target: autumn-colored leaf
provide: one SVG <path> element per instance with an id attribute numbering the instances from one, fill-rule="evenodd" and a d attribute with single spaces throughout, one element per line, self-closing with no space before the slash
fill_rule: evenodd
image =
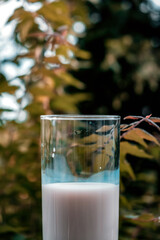
<path id="1" fill-rule="evenodd" d="M 80 142 L 83 144 L 87 144 L 88 147 L 94 147 L 95 150 L 93 151 L 102 152 L 104 151 L 107 155 L 112 156 L 113 156 L 114 149 L 115 145 L 114 147 L 114 141 L 110 136 L 110 134 L 105 135 L 101 135 L 95 134 L 94 133 L 90 135 L 83 138 L 82 138 Z"/>
<path id="2" fill-rule="evenodd" d="M 143 119 L 143 117 L 141 116 L 127 116 L 123 118 L 125 119 L 123 120 L 132 120 Z"/>
<path id="3" fill-rule="evenodd" d="M 124 128 L 128 127 L 128 124 L 121 124 L 120 127 L 121 130 L 126 129 Z"/>
<path id="4" fill-rule="evenodd" d="M 151 119 L 152 114 L 148 115 L 146 117 L 136 116 L 128 116 L 124 118 L 124 120 L 129 119 L 137 120 L 137 121 L 132 123 L 129 127 L 128 131 L 129 131 L 133 128 L 137 127 L 140 123 L 145 122 L 146 122 L 150 125 L 151 125 L 156 128 L 160 131 L 160 127 L 153 121 Z M 121 139 L 125 134 L 127 133 L 125 133 L 121 135 Z"/>
<path id="5" fill-rule="evenodd" d="M 27 11 L 23 8 L 19 8 L 15 10 L 13 15 L 9 18 L 8 22 L 14 20 L 14 19 L 18 19 L 18 22 L 16 27 L 16 31 L 18 31 L 20 35 L 21 40 L 22 42 L 26 40 L 28 34 L 33 26 L 36 25 L 34 21 L 34 20 L 33 16 L 31 12 Z"/>
<path id="6" fill-rule="evenodd" d="M 57 57 L 59 55 L 64 57 L 68 60 L 70 60 L 71 57 L 70 56 L 69 48 L 65 45 L 60 45 L 62 46 L 57 47 L 56 52 Z"/>
<path id="7" fill-rule="evenodd" d="M 30 32 L 31 29 L 34 24 L 33 19 L 25 19 L 24 21 L 20 22 L 17 26 L 17 30 L 19 31 L 21 40 L 22 42 L 25 41 L 27 37 L 29 32 Z"/>
<path id="8" fill-rule="evenodd" d="M 120 147 L 120 155 L 122 162 L 125 159 L 127 154 L 128 154 L 141 158 L 145 158 L 150 159 L 154 158 L 149 154 L 147 153 L 142 149 L 140 149 L 137 145 L 127 142 L 121 142 Z"/>
<path id="9" fill-rule="evenodd" d="M 134 130 L 129 132 L 124 136 L 124 139 L 128 139 L 127 140 L 136 142 L 141 145 L 145 147 L 146 149 L 147 147 L 147 145 L 143 139 L 144 138 L 139 138 Z"/>
<path id="10" fill-rule="evenodd" d="M 28 2 L 34 3 L 38 1 L 36 0 L 28 0 Z"/>
<path id="11" fill-rule="evenodd" d="M 36 37 L 43 38 L 47 36 L 52 36 L 50 35 L 55 36 L 53 34 L 49 34 L 44 32 L 34 32 L 32 33 L 31 33 L 27 36 L 32 37 Z"/>
<path id="12" fill-rule="evenodd" d="M 40 234 L 41 215 L 38 211 L 41 195 L 39 188 L 40 178 L 40 166 L 39 161 L 40 157 L 39 144 L 40 140 L 39 123 L 39 115 L 43 114 L 64 113 L 77 113 L 79 101 L 92 99 L 90 94 L 72 94 L 69 86 L 74 86 L 76 92 L 77 88 L 81 90 L 85 87 L 83 83 L 75 78 L 77 73 L 72 74 L 72 69 L 92 67 L 92 59 L 99 72 L 102 65 L 100 60 L 98 67 L 96 63 L 96 53 L 91 60 L 91 54 L 87 51 L 81 50 L 76 46 L 67 41 L 69 35 L 73 40 L 82 37 L 82 41 L 78 41 L 84 48 L 94 50 L 94 43 L 90 45 L 94 37 L 98 38 L 107 31 L 107 49 L 102 54 L 111 71 L 111 80 L 120 70 L 119 57 L 125 57 L 130 64 L 137 63 L 138 55 L 134 54 L 135 48 L 132 33 L 127 36 L 112 38 L 118 30 L 119 24 L 111 31 L 110 26 L 112 22 L 112 11 L 115 19 L 116 10 L 123 23 L 123 15 L 133 17 L 132 8 L 129 7 L 129 16 L 125 4 L 115 3 L 107 0 L 107 4 L 101 3 L 88 2 L 79 0 L 75 1 L 43 1 L 29 0 L 24 2 L 24 7 L 15 10 L 9 20 L 14 20 L 14 39 L 22 50 L 22 54 L 9 61 L 19 64 L 26 58 L 31 58 L 32 66 L 27 73 L 20 76 L 24 85 L 24 95 L 17 101 L 23 109 L 27 104 L 27 120 L 19 125 L 19 121 L 24 115 L 20 113 L 17 122 L 12 120 L 10 126 L 0 119 L 0 175 L 1 179 L 0 200 L 0 221 L 2 226 L 0 228 L 1 238 L 6 239 L 12 237 L 16 239 L 26 238 L 41 239 Z M 124 140 L 121 144 L 121 189 L 124 194 L 120 197 L 122 205 L 120 211 L 123 216 L 127 209 L 131 217 L 138 208 L 138 215 L 149 207 L 150 211 L 156 212 L 160 201 L 159 197 L 155 196 L 157 186 L 158 174 L 159 145 L 154 138 L 159 127 L 153 123 L 160 123 L 160 118 L 155 118 L 149 115 L 145 117 L 132 115 L 131 124 L 121 126 L 121 133 L 125 133 Z M 118 131 L 110 126 L 101 126 L 96 130 L 93 125 L 83 132 L 86 126 L 85 121 L 70 121 L 70 126 L 66 129 L 67 124 L 56 121 L 53 131 L 49 131 L 48 147 L 50 151 L 44 153 L 45 157 L 51 160 L 55 167 L 51 154 L 54 149 L 52 145 L 53 135 L 57 131 L 57 154 L 62 154 L 62 150 L 67 152 L 66 157 L 70 173 L 77 179 L 90 177 L 91 173 L 106 170 L 109 165 L 115 161 L 114 157 L 116 150 L 114 145 L 118 135 Z M 130 223 L 128 218 L 125 225 L 120 222 L 121 234 L 120 239 L 137 239 L 141 238 L 155 240 L 159 233 L 155 226 L 159 219 L 153 216 L 145 216 L 133 217 Z M 154 136 L 146 136 L 142 131 L 139 136 L 134 129 L 143 121 L 156 127 Z M 104 6 L 104 12 L 109 13 L 109 25 L 105 25 L 106 30 L 102 31 L 101 17 L 100 13 Z M 2 82 L 0 78 L 0 91 L 13 94 L 17 88 L 7 83 L 6 87 L 1 88 Z M 152 52 L 147 41 L 142 39 L 139 43 L 147 54 Z M 75 22 L 81 22 L 86 30 L 82 34 L 75 31 Z M 38 11 L 30 12 L 30 7 L 38 5 L 42 7 Z M 69 135 L 63 143 L 58 131 L 59 125 L 63 136 Z M 156 164 L 150 172 L 150 153 L 155 160 L 151 163 Z M 118 94 L 120 102 L 128 99 L 122 96 L 116 90 L 113 94 Z M 143 55 L 143 51 L 139 58 L 143 66 Z M 15 227 L 21 225 L 27 226 L 27 229 Z M 140 18 L 146 15 L 138 11 Z M 129 162 L 130 158 L 129 154 L 136 157 Z M 33 211 L 26 214 L 31 205 Z M 154 225 L 153 232 L 151 232 L 150 223 Z M 72 135 L 76 139 L 74 143 L 71 142 Z M 10 109 L 1 109 L 0 114 L 5 111 Z M 132 4 L 134 11 L 137 4 Z M 109 101 L 108 111 L 112 105 Z M 95 133 L 89 135 L 93 128 Z M 154 69 L 151 58 L 151 69 Z M 145 159 L 137 159 L 136 155 Z M 36 220 L 36 228 L 32 227 Z M 105 67 L 102 75 L 107 72 Z M 87 29 L 89 22 L 92 26 Z M 88 39 L 86 45 L 85 35 Z M 81 62 L 78 58 L 86 60 Z M 156 144 L 148 144 L 148 141 Z M 80 75 L 84 76 L 83 70 Z M 138 71 L 143 67 L 139 66 Z M 144 72 L 149 68 L 145 67 Z M 157 132 L 157 139 L 160 137 Z M 44 164 L 44 171 L 47 166 Z M 97 32 L 95 26 L 99 28 Z M 139 84 L 139 79 L 135 77 Z M 6 221 L 10 225 L 5 225 Z M 142 165 L 145 161 L 146 166 Z M 150 198 L 154 201 L 149 202 Z M 74 127 L 75 131 L 71 132 Z"/>
<path id="13" fill-rule="evenodd" d="M 15 10 L 11 17 L 8 19 L 7 23 L 11 21 L 16 19 L 20 19 L 21 17 L 21 16 L 25 15 L 25 12 L 23 8 L 21 7 L 17 9 L 15 9 Z"/>
<path id="14" fill-rule="evenodd" d="M 96 132 L 100 133 L 101 132 L 107 132 L 111 130 L 112 128 L 113 130 L 114 125 L 103 125 L 102 127 L 96 130 Z"/>
<path id="15" fill-rule="evenodd" d="M 43 60 L 47 63 L 58 64 L 62 64 L 58 58 L 59 57 L 56 56 L 52 57 L 45 57 Z"/>
<path id="16" fill-rule="evenodd" d="M 152 117 L 150 118 L 153 122 L 157 123 L 160 123 L 160 118 L 156 117 Z"/>
<path id="17" fill-rule="evenodd" d="M 138 122 L 133 122 L 133 123 L 126 125 L 128 124 L 122 124 L 120 128 L 121 131 L 124 132 L 128 131 L 134 128 L 136 123 Z"/>
<path id="18" fill-rule="evenodd" d="M 92 134 L 88 136 L 87 136 L 83 138 L 82 137 L 82 141 L 84 144 L 88 143 L 86 144 L 91 143 L 89 144 L 97 143 L 100 138 L 102 139 L 102 137 L 97 135 L 98 134 Z"/>
<path id="19" fill-rule="evenodd" d="M 159 143 L 155 137 L 146 131 L 142 129 L 138 128 L 137 128 L 133 129 L 134 130 L 128 132 L 124 137 L 124 139 L 125 139 L 137 142 L 138 143 L 145 147 L 147 147 L 147 145 L 143 139 L 153 142 L 158 145 L 159 145 Z"/>

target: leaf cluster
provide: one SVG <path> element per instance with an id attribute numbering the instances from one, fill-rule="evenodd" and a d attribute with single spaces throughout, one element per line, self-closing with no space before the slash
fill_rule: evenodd
<path id="1" fill-rule="evenodd" d="M 0 195 L 0 234 L 2 239 L 12 240 L 17 239 L 22 240 L 41 239 L 41 209 L 40 172 L 40 128 L 39 115 L 57 113 L 75 113 L 79 111 L 77 104 L 81 101 L 88 100 L 91 96 L 83 91 L 85 87 L 85 81 L 78 80 L 71 72 L 85 65 L 91 67 L 92 75 L 86 75 L 85 70 L 83 78 L 93 82 L 96 78 L 97 73 L 101 74 L 105 70 L 114 72 L 114 81 L 118 82 L 118 73 L 124 74 L 127 80 L 130 76 L 129 71 L 125 71 L 120 63 L 124 58 L 131 65 L 138 64 L 134 77 L 138 85 L 138 79 L 145 80 L 144 71 L 146 62 L 140 57 L 145 54 L 145 60 L 149 56 L 152 64 L 152 57 L 148 41 L 141 41 L 136 45 L 137 36 L 119 36 L 118 40 L 115 39 L 121 26 L 125 26 L 124 22 L 128 14 L 117 1 L 106 1 L 104 10 L 110 8 L 107 17 L 109 21 L 105 27 L 102 23 L 106 18 L 106 11 L 100 23 L 96 22 L 96 27 L 88 16 L 88 10 L 84 1 L 36 1 L 23 1 L 29 5 L 37 2 L 41 3 L 41 8 L 34 12 L 28 11 L 25 5 L 15 10 L 8 22 L 16 21 L 14 36 L 17 46 L 21 46 L 25 50 L 10 61 L 18 66 L 23 60 L 31 59 L 33 64 L 27 74 L 22 74 L 17 76 L 25 88 L 23 95 L 17 99 L 19 106 L 18 117 L 22 111 L 28 114 L 24 122 L 19 123 L 18 118 L 13 121 L 6 121 L 4 113 L 14 109 L 0 109 L 0 176 L 1 180 Z M 121 155 L 120 159 L 121 175 L 120 239 L 159 239 L 158 219 L 159 189 L 159 178 L 158 173 L 160 155 L 159 144 L 159 134 L 151 134 L 141 128 L 135 128 L 136 123 L 122 125 Z M 107 129 L 100 129 L 96 134 L 80 139 L 77 146 L 71 146 L 71 150 L 67 155 L 68 165 L 75 174 L 80 174 L 79 167 L 73 168 L 71 161 L 73 154 L 77 156 L 76 161 L 80 162 L 84 155 L 92 156 L 94 160 L 92 164 L 95 174 L 99 166 L 99 159 L 103 159 L 103 169 L 109 162 L 113 151 L 111 138 L 107 141 L 99 134 Z M 89 30 L 87 39 L 90 51 L 97 49 L 93 53 L 93 65 L 87 65 L 92 54 L 67 41 L 69 36 L 83 39 L 84 35 L 80 36 L 73 29 L 73 25 L 78 21 L 85 23 Z M 9 94 L 16 97 L 17 87 L 3 75 L 0 75 L 0 95 Z M 107 91 L 108 100 L 102 99 L 109 104 L 112 92 L 108 86 Z M 94 148 L 98 141 L 100 148 L 104 149 L 100 155 Z M 98 78 L 95 91 L 99 91 L 99 87 L 104 88 Z M 80 168 L 92 167 L 88 160 L 87 166 L 82 160 Z M 97 12 L 98 6 L 91 1 L 87 1 L 93 8 Z M 159 119 L 149 117 L 147 119 L 159 124 Z M 74 91 L 70 92 L 66 90 L 71 86 Z M 101 56 L 101 46 L 105 46 L 102 50 L 104 56 Z M 111 31 L 114 25 L 116 31 Z M 106 148 L 109 154 L 105 154 Z M 98 40 L 95 45 L 94 39 Z M 40 25 L 42 21 L 44 28 Z M 101 38 L 106 39 L 101 42 Z"/>
<path id="2" fill-rule="evenodd" d="M 159 126 L 154 122 L 158 123 L 160 122 L 159 118 L 152 118 L 150 114 L 149 116 L 144 117 L 138 116 L 129 116 L 125 118 L 134 121 L 130 124 L 121 124 L 120 162 L 121 176 L 121 192 L 120 201 L 121 205 L 120 210 L 121 215 L 120 220 L 121 233 L 120 235 L 122 239 L 127 236 L 132 238 L 138 239 L 138 237 L 144 238 L 145 235 L 147 239 L 151 239 L 153 235 L 157 240 L 159 237 L 159 223 L 159 216 L 157 212 L 158 206 L 157 204 L 159 200 L 159 194 L 157 191 L 158 177 L 154 168 L 146 168 L 147 163 L 151 164 L 158 167 L 155 154 L 154 149 L 160 149 L 160 144 L 158 140 L 154 135 L 138 126 L 144 121 L 146 121 L 151 125 L 159 129 Z M 159 155 L 157 159 L 159 162 Z M 126 231 L 124 230 L 126 225 Z"/>

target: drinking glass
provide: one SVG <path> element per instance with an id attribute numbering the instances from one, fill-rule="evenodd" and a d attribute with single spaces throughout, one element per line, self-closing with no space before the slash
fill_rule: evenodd
<path id="1" fill-rule="evenodd" d="M 43 226 L 43 240 L 118 240 L 119 204 L 119 148 L 120 120 L 120 116 L 100 115 L 43 115 L 41 118 L 41 159 L 42 181 L 42 204 Z"/>

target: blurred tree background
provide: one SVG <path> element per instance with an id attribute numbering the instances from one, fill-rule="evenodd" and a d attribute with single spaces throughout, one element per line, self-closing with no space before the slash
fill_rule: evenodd
<path id="1" fill-rule="evenodd" d="M 40 114 L 67 113 L 101 114 L 137 115 L 146 115 L 151 113 L 155 116 L 159 115 L 160 86 L 159 82 L 160 78 L 159 62 L 160 56 L 160 2 L 155 0 L 80 0 L 40 1 L 33 0 L 15 1 L 7 0 L 0 3 L 0 8 L 7 4 L 15 9 L 10 15 L 6 25 L 12 29 L 13 54 L 7 55 L 7 42 L 2 42 L 3 33 L 0 37 L 0 47 L 1 51 L 0 64 L 0 176 L 0 239 L 13 240 L 41 240 L 41 201 L 40 178 Z M 120 239 L 125 240 L 156 240 L 160 239 L 160 228 L 159 224 L 160 208 L 160 161 L 159 134 L 154 128 L 142 125 L 154 135 L 147 134 L 139 130 L 135 130 L 125 135 L 121 143 L 121 172 Z"/>

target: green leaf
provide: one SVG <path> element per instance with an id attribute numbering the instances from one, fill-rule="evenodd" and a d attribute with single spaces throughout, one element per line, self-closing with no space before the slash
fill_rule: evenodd
<path id="1" fill-rule="evenodd" d="M 89 177 L 93 172 L 96 173 L 97 173 L 104 170 L 106 166 L 110 159 L 110 157 L 107 153 L 106 151 L 97 152 L 98 148 L 98 145 L 94 144 L 95 145 L 85 145 L 79 144 L 75 146 L 74 146 L 68 151 L 67 156 L 67 161 L 73 174 L 76 176 L 77 175 L 84 177 L 84 176 Z"/>
<path id="2" fill-rule="evenodd" d="M 39 87 L 33 86 L 35 87 L 32 87 L 29 89 L 31 94 L 35 96 L 47 96 L 51 98 L 55 97 L 54 96 L 54 95 L 53 91 L 49 88 L 45 87 L 46 88 Z"/>
<path id="3" fill-rule="evenodd" d="M 17 25 L 17 29 L 20 34 L 21 41 L 24 42 L 26 39 L 30 31 L 34 24 L 32 17 L 31 19 L 26 19 Z"/>
<path id="4" fill-rule="evenodd" d="M 76 113 L 78 110 L 76 106 L 75 107 L 75 103 L 73 97 L 68 95 L 64 95 L 62 96 L 57 96 L 54 100 L 53 102 L 52 100 L 51 106 L 52 108 L 59 112 L 63 112 L 67 113 L 68 112 L 72 113 Z"/>
<path id="5" fill-rule="evenodd" d="M 54 71 L 51 70 L 44 67 L 40 67 L 42 68 L 36 68 L 38 69 L 34 70 L 33 77 L 36 76 L 40 77 L 41 78 L 49 77 L 50 78 L 54 80 L 52 81 L 56 80 L 55 75 Z M 58 83 L 56 81 L 54 82 Z"/>
<path id="6" fill-rule="evenodd" d="M 128 174 L 132 179 L 133 180 L 137 179 L 136 178 L 136 177 L 130 164 L 131 163 L 129 163 L 126 161 L 120 161 L 120 169 L 122 174 L 124 175 Z"/>
<path id="7" fill-rule="evenodd" d="M 144 229 L 148 229 L 152 230 L 150 229 L 156 230 L 156 223 L 155 225 L 156 221 L 158 224 L 159 220 L 157 216 L 156 218 L 152 213 L 142 213 L 141 215 L 137 217 L 137 216 L 132 215 L 128 216 L 125 216 L 125 220 L 126 218 L 128 223 L 129 222 L 137 226 L 139 226 Z"/>
<path id="8" fill-rule="evenodd" d="M 72 13 L 75 17 L 76 15 L 76 19 L 80 21 L 81 21 L 87 25 L 88 25 L 90 21 L 89 18 L 87 6 L 83 4 L 83 1 L 76 1 L 75 7 L 73 8 Z"/>
<path id="9" fill-rule="evenodd" d="M 97 153 L 95 156 L 93 164 L 93 169 L 94 173 L 97 173 L 104 170 L 106 167 L 106 166 L 110 159 L 110 155 L 105 152 L 107 151 L 102 151 L 101 153 Z"/>
<path id="10" fill-rule="evenodd" d="M 145 173 L 142 172 L 138 174 L 137 175 L 137 179 L 138 181 L 142 181 L 147 183 L 150 184 L 148 183 L 155 184 L 157 179 L 157 178 L 154 171 L 152 171 L 154 172 L 150 171 Z"/>
<path id="11" fill-rule="evenodd" d="M 70 49 L 74 52 L 75 56 L 83 59 L 87 60 L 91 58 L 91 53 L 85 50 L 80 49 L 74 46 L 70 46 Z"/>
<path id="12" fill-rule="evenodd" d="M 10 232 L 19 233 L 24 231 L 28 229 L 21 227 L 14 227 L 7 225 L 1 225 L 0 228 L 0 233 L 6 233 Z"/>
<path id="13" fill-rule="evenodd" d="M 120 205 L 130 210 L 132 209 L 131 203 L 129 202 L 125 196 L 121 194 L 120 197 Z"/>
<path id="14" fill-rule="evenodd" d="M 86 146 L 76 145 L 78 146 L 74 146 L 68 151 L 67 156 L 67 161 L 70 168 L 74 176 L 80 176 L 85 177 L 85 176 L 89 177 L 91 174 L 91 159 L 94 153 L 90 147 Z"/>
<path id="15" fill-rule="evenodd" d="M 3 112 L 12 112 L 13 110 L 14 109 L 10 109 L 0 108 L 0 113 Z"/>
<path id="16" fill-rule="evenodd" d="M 80 94 L 71 94 L 73 95 L 65 94 L 61 95 L 63 96 L 58 96 L 53 100 L 51 104 L 53 109 L 55 109 L 57 111 L 64 112 L 68 113 L 68 112 L 72 113 L 76 113 L 78 110 L 76 106 L 76 104 L 80 102 L 81 101 L 87 100 L 91 98 L 92 97 L 88 94 L 78 93 Z"/>
<path id="17" fill-rule="evenodd" d="M 114 154 L 113 152 L 114 142 L 110 135 L 104 135 L 92 134 L 90 135 L 79 139 L 77 143 L 70 148 L 67 154 L 67 160 L 69 163 L 72 172 L 78 174 L 88 174 L 88 176 L 92 174 L 92 172 L 97 173 L 106 169 L 108 163 L 110 166 L 110 170 L 112 167 L 112 163 L 111 165 L 110 161 L 114 164 L 113 158 Z M 76 170 L 76 166 L 78 166 L 78 170 Z"/>
<path id="18" fill-rule="evenodd" d="M 155 217 L 154 216 L 152 213 L 145 213 L 141 215 L 137 218 L 136 217 L 136 221 L 145 221 L 143 222 L 153 221 Z"/>
<path id="19" fill-rule="evenodd" d="M 35 102 L 32 103 L 25 108 L 31 115 L 35 116 L 36 115 L 40 115 L 45 114 L 45 113 L 43 109 L 42 104 Z"/>
<path id="20" fill-rule="evenodd" d="M 7 93 L 14 94 L 14 92 L 19 88 L 17 86 L 13 86 L 9 85 L 7 81 L 2 74 L 1 76 L 0 74 L 0 94 L 3 93 Z"/>
<path id="21" fill-rule="evenodd" d="M 42 6 L 43 7 L 36 12 L 41 15 L 46 19 L 52 23 L 57 28 L 62 25 L 71 25 L 72 22 L 70 17 L 68 13 L 68 6 L 65 2 L 60 1 L 56 2 L 48 3 Z"/>
<path id="22" fill-rule="evenodd" d="M 56 51 L 56 55 L 62 56 L 61 55 L 63 56 L 68 60 L 72 59 L 71 58 L 69 54 L 69 47 L 66 45 L 59 45 L 59 47 L 57 47 Z"/>
<path id="23" fill-rule="evenodd" d="M 127 142 L 121 142 L 120 145 L 120 157 L 122 161 L 124 160 L 127 154 L 128 154 L 132 155 L 136 157 L 143 158 L 151 159 L 153 158 L 150 154 L 146 153 L 143 149 L 140 149 L 137 145 Z"/>
<path id="24" fill-rule="evenodd" d="M 151 146 L 150 148 L 150 152 L 157 161 L 159 162 L 160 156 L 160 150 L 159 146 Z"/>
<path id="25" fill-rule="evenodd" d="M 66 85 L 74 86 L 75 87 L 79 89 L 83 89 L 84 87 L 84 83 L 83 83 L 75 78 L 70 74 L 66 72 L 62 72 L 58 75 L 56 74 L 55 76 L 57 79 L 58 80 Z"/>

